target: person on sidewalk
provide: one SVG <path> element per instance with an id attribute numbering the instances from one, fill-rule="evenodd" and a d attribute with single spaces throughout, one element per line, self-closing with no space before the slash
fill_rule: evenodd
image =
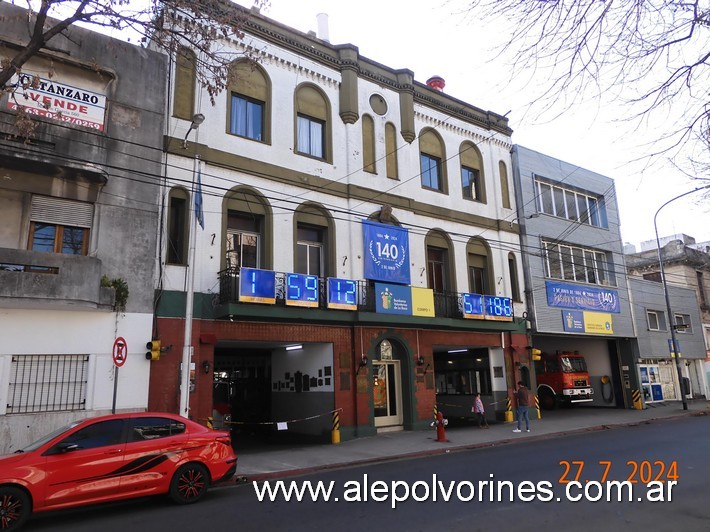
<path id="1" fill-rule="evenodd" d="M 478 419 L 478 424 L 479 428 L 487 428 L 488 430 L 489 426 L 485 417 L 485 412 L 483 404 L 479 393 L 475 394 L 474 404 L 471 411 L 475 414 Z"/>
<path id="2" fill-rule="evenodd" d="M 518 381 L 518 388 L 515 394 L 517 405 L 517 428 L 512 431 L 516 433 L 521 433 L 521 423 L 522 419 L 525 419 L 526 427 L 526 432 L 530 432 L 530 424 L 528 410 L 530 403 L 530 393 L 522 381 Z"/>

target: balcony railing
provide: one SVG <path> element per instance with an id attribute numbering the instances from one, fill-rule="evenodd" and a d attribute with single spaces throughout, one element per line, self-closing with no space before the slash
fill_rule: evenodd
<path id="1" fill-rule="evenodd" d="M 434 300 L 435 316 L 442 318 L 463 318 L 463 311 L 461 299 L 461 294 L 454 292 L 434 292 Z M 219 300 L 221 304 L 239 304 L 239 268 L 230 268 L 219 272 L 220 287 Z M 363 312 L 376 312 L 376 295 L 374 281 L 357 280 L 357 310 Z M 276 306 L 286 306 L 286 272 L 275 272 L 275 280 Z M 319 277 L 318 289 L 319 293 L 318 308 L 327 310 L 327 280 Z"/>

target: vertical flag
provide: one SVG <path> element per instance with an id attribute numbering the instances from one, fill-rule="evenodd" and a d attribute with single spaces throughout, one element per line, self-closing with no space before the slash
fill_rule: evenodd
<path id="1" fill-rule="evenodd" d="M 198 222 L 202 229 L 204 230 L 204 223 L 203 202 L 201 186 L 201 170 L 198 163 L 197 181 L 195 189 L 194 200 L 195 215 Z"/>

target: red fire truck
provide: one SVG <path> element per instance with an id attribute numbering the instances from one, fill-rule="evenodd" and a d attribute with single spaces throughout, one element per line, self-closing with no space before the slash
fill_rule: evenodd
<path id="1" fill-rule="evenodd" d="M 554 409 L 558 404 L 568 406 L 574 403 L 589 402 L 593 401 L 593 390 L 584 357 L 578 352 L 562 352 L 558 351 L 554 353 L 541 353 L 540 359 L 535 361 L 535 367 L 537 383 L 537 392 L 542 408 L 548 410 Z"/>

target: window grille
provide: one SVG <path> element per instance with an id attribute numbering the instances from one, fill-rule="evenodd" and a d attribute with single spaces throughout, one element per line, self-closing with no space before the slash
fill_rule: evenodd
<path id="1" fill-rule="evenodd" d="M 89 359 L 89 355 L 17 355 L 12 357 L 8 395 L 7 414 L 31 413 L 61 411 L 85 410 L 86 406 L 87 373 Z"/>

